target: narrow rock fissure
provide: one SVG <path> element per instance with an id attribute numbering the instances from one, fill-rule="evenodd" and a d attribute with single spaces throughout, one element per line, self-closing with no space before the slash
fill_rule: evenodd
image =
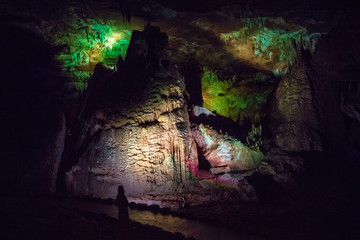
<path id="1" fill-rule="evenodd" d="M 210 164 L 208 160 L 206 160 L 206 159 L 203 152 L 202 151 L 199 146 L 197 146 L 198 162 L 199 160 L 198 170 L 201 171 L 206 171 L 210 172 L 211 165 Z"/>

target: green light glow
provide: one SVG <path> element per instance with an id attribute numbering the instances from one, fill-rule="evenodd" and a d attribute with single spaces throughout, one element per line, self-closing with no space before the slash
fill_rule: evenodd
<path id="1" fill-rule="evenodd" d="M 221 34 L 220 37 L 225 43 L 231 43 L 236 46 L 238 44 L 251 44 L 253 51 L 253 57 L 260 60 L 261 59 L 268 63 L 278 64 L 277 68 L 271 69 L 275 75 L 282 75 L 286 74 L 288 67 L 294 64 L 298 57 L 298 50 L 302 48 L 310 51 L 311 54 L 314 54 L 317 43 L 321 37 L 321 33 L 309 33 L 304 27 L 295 25 L 289 26 L 284 19 L 280 18 L 271 19 L 269 18 L 247 18 L 242 19 L 243 25 L 239 30 Z"/>
<path id="2" fill-rule="evenodd" d="M 271 60 L 273 57 L 275 61 L 282 61 L 286 62 L 290 65 L 294 64 L 297 57 L 297 47 L 301 45 L 306 32 L 303 28 L 297 31 L 290 32 L 286 32 L 279 29 L 271 30 L 265 27 L 254 36 L 253 35 L 254 47 L 254 55 L 258 56 L 261 54 L 268 56 Z"/>
<path id="3" fill-rule="evenodd" d="M 215 111 L 222 116 L 228 117 L 235 121 L 237 121 L 246 115 L 250 117 L 255 121 L 259 119 L 258 113 L 265 102 L 266 96 L 270 93 L 255 89 L 250 86 L 244 80 L 243 83 L 236 81 L 236 76 L 227 80 L 219 80 L 217 74 L 205 67 L 202 79 L 202 90 L 204 102 L 204 107 L 211 111 Z M 265 81 L 263 76 L 261 74 L 257 74 L 252 80 L 258 82 Z"/>
<path id="4" fill-rule="evenodd" d="M 111 67 L 115 66 L 119 55 L 125 58 L 131 35 L 131 31 L 124 29 L 116 29 L 110 26 L 97 23 L 83 27 L 83 31 L 70 31 L 63 34 L 63 39 L 58 40 L 58 42 L 67 42 L 68 48 L 57 56 L 57 58 L 63 66 L 63 69 L 67 72 L 69 72 L 74 79 L 72 86 L 77 90 L 81 91 L 87 88 L 87 80 L 90 76 L 94 67 L 99 61 Z"/>

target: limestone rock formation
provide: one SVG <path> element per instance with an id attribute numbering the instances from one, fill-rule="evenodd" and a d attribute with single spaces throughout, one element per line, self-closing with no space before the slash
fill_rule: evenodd
<path id="1" fill-rule="evenodd" d="M 219 133 L 215 130 L 210 127 L 201 124 L 193 130 L 195 139 L 198 146 L 211 166 L 211 171 L 215 174 L 219 173 L 223 173 L 233 171 L 243 171 L 252 170 L 259 166 L 260 162 L 263 158 L 263 154 L 258 150 L 253 150 L 246 146 L 238 140 L 224 134 Z"/>
<path id="2" fill-rule="evenodd" d="M 214 116 L 216 115 L 209 110 L 203 107 L 198 106 L 194 106 L 192 109 L 192 115 L 196 117 L 198 117 L 203 114 L 205 116 Z"/>
<path id="3" fill-rule="evenodd" d="M 98 92 L 98 96 L 94 100 L 94 96 L 90 96 L 84 111 L 84 115 L 76 143 L 77 163 L 66 174 L 66 187 L 73 195 L 90 196 L 101 198 L 115 198 L 117 185 L 123 185 L 127 195 L 168 192 L 175 189 L 178 185 L 191 178 L 197 167 L 197 153 L 195 143 L 191 136 L 190 124 L 183 93 L 185 87 L 183 79 L 173 65 L 162 66 L 160 61 L 159 69 L 155 74 L 152 70 L 152 76 L 140 80 L 144 89 L 129 94 L 118 81 L 136 81 L 131 85 L 136 85 L 138 79 L 133 79 L 129 76 L 125 79 L 112 79 L 117 74 L 112 74 L 106 79 L 100 79 L 107 74 L 94 74 L 98 79 L 92 79 L 93 83 L 100 80 L 103 84 L 94 91 L 89 87 L 88 91 Z M 111 94 L 115 86 L 118 86 L 114 94 L 121 95 L 116 103 L 109 104 L 106 100 L 106 95 Z M 138 39 L 133 39 L 132 42 L 143 42 L 147 44 L 143 34 L 137 34 Z M 146 65 L 155 58 L 146 54 L 144 61 Z M 129 56 L 134 56 L 137 52 L 131 52 Z M 143 50 L 138 53 L 144 54 Z"/>
<path id="4" fill-rule="evenodd" d="M 276 90 L 275 95 L 274 104 L 271 115 L 271 126 L 270 126 L 276 145 L 280 147 L 282 150 L 295 152 L 308 151 L 319 151 L 322 149 L 321 140 L 318 131 L 318 117 L 313 102 L 311 83 L 306 71 L 304 64 L 301 59 L 299 64 L 292 67 L 291 71 L 282 78 Z"/>
<path id="5" fill-rule="evenodd" d="M 266 115 L 267 101 L 276 84 L 276 80 L 272 72 L 266 71 L 259 71 L 254 73 L 255 70 L 249 67 L 244 68 L 242 73 L 235 74 L 230 77 L 224 79 L 221 75 L 225 75 L 225 73 L 220 71 L 213 71 L 205 68 L 205 69 L 202 79 L 202 93 L 204 101 L 203 106 L 212 111 L 216 111 L 216 113 L 230 119 L 239 124 L 246 118 L 249 117 L 252 123 L 258 124 Z"/>

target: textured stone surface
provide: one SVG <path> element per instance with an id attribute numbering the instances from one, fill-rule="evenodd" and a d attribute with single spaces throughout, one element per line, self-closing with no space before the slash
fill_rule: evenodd
<path id="1" fill-rule="evenodd" d="M 273 73 L 265 71 L 256 71 L 256 73 L 247 73 L 255 70 L 252 68 L 247 68 L 241 73 L 233 74 L 227 77 L 225 72 L 219 70 L 215 71 L 211 70 L 205 68 L 202 80 L 202 94 L 204 101 L 203 106 L 211 111 L 230 119 L 239 124 L 246 118 L 250 118 L 252 123 L 257 124 L 266 117 L 267 100 L 276 86 L 276 80 Z"/>
<path id="2" fill-rule="evenodd" d="M 136 44 L 129 47 L 129 53 L 126 60 L 131 71 L 123 74 L 125 78 L 116 78 L 117 74 L 112 74 L 99 66 L 95 73 L 88 90 L 87 98 L 85 98 L 78 137 L 75 144 L 78 155 L 75 159 L 77 163 L 66 174 L 66 187 L 73 194 L 82 196 L 87 195 L 100 198 L 115 198 L 118 184 L 124 185 L 126 195 L 168 192 L 175 189 L 178 185 L 191 178 L 197 167 L 197 154 L 195 142 L 191 136 L 189 118 L 183 95 L 185 88 L 184 81 L 176 68 L 171 64 L 162 65 L 163 52 L 161 52 L 166 46 L 166 40 L 158 28 L 148 28 L 143 32 L 138 32 L 130 44 Z M 136 59 L 148 67 L 148 72 L 144 72 L 139 75 L 135 65 Z M 129 93 L 128 85 L 132 87 L 137 86 L 137 91 Z M 119 98 L 115 103 L 113 98 L 108 96 L 114 94 Z M 150 51 L 140 51 L 138 49 L 148 49 Z M 157 37 L 160 41 L 155 44 Z M 149 42 L 153 43 L 150 48 Z M 136 76 L 135 80 L 131 76 Z"/>
<path id="3" fill-rule="evenodd" d="M 205 157 L 209 162 L 211 166 L 211 172 L 216 173 L 214 174 L 235 171 L 242 171 L 255 169 L 260 163 L 263 157 L 263 155 L 259 150 L 257 151 L 251 149 L 243 144 L 238 140 L 230 137 L 229 135 L 219 133 L 215 130 L 210 127 L 200 124 L 199 126 L 193 129 L 195 141 Z"/>
<path id="4" fill-rule="evenodd" d="M 144 99 L 137 103 L 115 109 L 97 109 L 85 123 L 83 136 L 90 135 L 94 136 L 86 149 L 82 154 L 77 165 L 72 168 L 66 175 L 67 188 L 75 195 L 90 195 L 103 198 L 114 197 L 116 193 L 116 185 L 123 184 L 127 195 L 149 192 L 165 192 L 171 190 L 178 184 L 190 178 L 192 169 L 197 167 L 195 145 L 192 139 L 186 107 L 182 95 L 183 85 L 181 77 L 176 78 L 153 79 L 149 85 L 142 94 Z"/>
<path id="5" fill-rule="evenodd" d="M 223 175 L 219 176 L 215 179 L 205 179 L 198 181 L 190 181 L 185 184 L 184 188 L 180 188 L 176 191 L 169 194 L 147 195 L 137 196 L 128 198 L 130 203 L 144 204 L 149 206 L 152 205 L 156 205 L 162 208 L 168 208 L 174 211 L 181 212 L 186 212 L 187 209 L 193 209 L 199 206 L 212 205 L 216 205 L 220 202 L 225 202 L 229 204 L 243 202 L 254 202 L 259 200 L 253 188 L 245 178 L 238 179 L 237 182 L 238 186 L 230 186 L 220 179 L 222 177 L 226 178 L 229 173 Z M 185 197 L 188 206 L 184 208 L 181 205 L 183 202 L 183 197 Z"/>
<path id="6" fill-rule="evenodd" d="M 291 71 L 282 78 L 276 90 L 275 95 L 274 104 L 271 115 L 271 130 L 276 144 L 282 149 L 286 151 L 300 152 L 303 151 L 319 151 L 322 149 L 321 140 L 318 131 L 318 117 L 313 105 L 312 90 L 310 80 L 307 75 L 305 66 L 301 64 L 292 67 Z"/>

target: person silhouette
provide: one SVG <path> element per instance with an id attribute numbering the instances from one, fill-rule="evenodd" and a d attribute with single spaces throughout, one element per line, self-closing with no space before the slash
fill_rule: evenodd
<path id="1" fill-rule="evenodd" d="M 116 204 L 118 208 L 118 220 L 122 223 L 128 223 L 129 221 L 128 205 L 128 201 L 125 195 L 125 191 L 122 185 L 120 185 L 119 187 L 118 185 L 118 190 L 116 198 Z"/>

